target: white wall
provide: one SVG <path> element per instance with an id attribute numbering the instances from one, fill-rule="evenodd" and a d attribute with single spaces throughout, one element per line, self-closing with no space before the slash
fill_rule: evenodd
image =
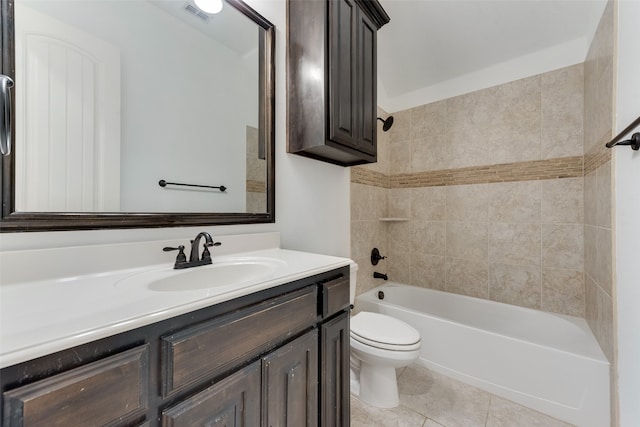
<path id="1" fill-rule="evenodd" d="M 199 230 L 206 229 L 216 235 L 270 231 L 280 231 L 284 248 L 342 256 L 349 256 L 350 249 L 349 224 L 349 169 L 335 166 L 286 153 L 286 0 L 246 0 L 252 7 L 276 25 L 276 224 L 266 224 L 210 227 L 158 229 L 107 230 L 37 233 L 3 233 L 0 237 L 0 250 L 81 245 L 96 243 L 126 242 L 192 236 Z"/>
<path id="2" fill-rule="evenodd" d="M 640 152 L 631 150 L 627 147 L 617 147 L 615 155 L 615 205 L 616 223 L 615 238 L 617 289 L 618 359 L 620 421 L 620 427 L 640 427 L 640 266 L 638 259 L 640 252 Z M 640 37 L 637 30 L 640 19 L 640 2 L 633 0 L 620 0 L 618 6 L 618 59 L 617 70 L 616 131 L 620 132 L 640 115 Z M 634 131 L 640 132 L 640 127 Z"/>
<path id="3" fill-rule="evenodd" d="M 378 105 L 386 111 L 395 112 L 472 92 L 517 80 L 584 62 L 590 41 L 585 38 L 581 38 L 501 63 L 430 86 L 417 89 L 407 93 L 393 97 L 388 96 L 382 82 L 378 81 Z M 378 60 L 383 62 L 384 58 L 378 54 Z"/>

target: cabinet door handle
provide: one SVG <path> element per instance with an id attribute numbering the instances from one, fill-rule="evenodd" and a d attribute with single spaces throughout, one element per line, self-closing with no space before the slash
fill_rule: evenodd
<path id="1" fill-rule="evenodd" d="M 10 88 L 12 88 L 14 84 L 13 80 L 9 77 L 5 75 L 0 75 L 0 93 L 2 109 L 0 116 L 0 153 L 3 157 L 9 155 L 11 151 L 11 128 L 12 124 L 11 97 Z"/>

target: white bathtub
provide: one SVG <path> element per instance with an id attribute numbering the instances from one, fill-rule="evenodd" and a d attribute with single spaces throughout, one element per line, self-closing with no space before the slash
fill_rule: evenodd
<path id="1" fill-rule="evenodd" d="M 419 363 L 431 369 L 580 427 L 609 427 L 609 364 L 585 320 L 575 317 L 554 314 L 486 300 L 394 283 L 389 283 L 356 297 L 355 306 L 356 311 L 372 311 L 390 315 L 406 322 L 418 330 L 422 338 L 422 348 Z M 384 300 L 379 300 L 378 291 L 384 291 Z"/>

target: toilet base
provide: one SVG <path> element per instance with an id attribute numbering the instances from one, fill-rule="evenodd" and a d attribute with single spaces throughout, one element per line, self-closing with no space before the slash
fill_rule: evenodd
<path id="1" fill-rule="evenodd" d="M 353 354 L 351 354 L 350 359 L 350 393 L 355 396 L 359 396 L 360 392 L 360 362 L 354 358 Z"/>
<path id="2" fill-rule="evenodd" d="M 399 406 L 399 395 L 397 385 L 396 368 L 391 366 L 385 367 L 361 362 L 359 375 L 360 383 L 359 392 L 358 396 L 361 401 L 375 407 L 387 409 L 393 408 Z"/>

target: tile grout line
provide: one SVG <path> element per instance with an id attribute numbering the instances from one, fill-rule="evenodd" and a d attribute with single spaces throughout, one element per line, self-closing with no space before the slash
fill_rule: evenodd
<path id="1" fill-rule="evenodd" d="M 540 310 L 544 309 L 543 302 L 543 277 L 544 273 L 543 260 L 543 235 L 544 213 L 544 207 L 543 209 L 544 201 L 544 182 L 540 187 L 540 219 L 541 223 L 540 228 L 540 233 L 539 237 L 540 241 L 540 251 L 539 255 L 540 265 L 540 281 L 539 285 L 540 287 Z"/>
<path id="2" fill-rule="evenodd" d="M 484 427 L 488 427 L 489 415 L 491 409 L 491 405 L 493 401 L 493 396 L 491 393 L 489 396 L 489 403 L 485 419 Z"/>

